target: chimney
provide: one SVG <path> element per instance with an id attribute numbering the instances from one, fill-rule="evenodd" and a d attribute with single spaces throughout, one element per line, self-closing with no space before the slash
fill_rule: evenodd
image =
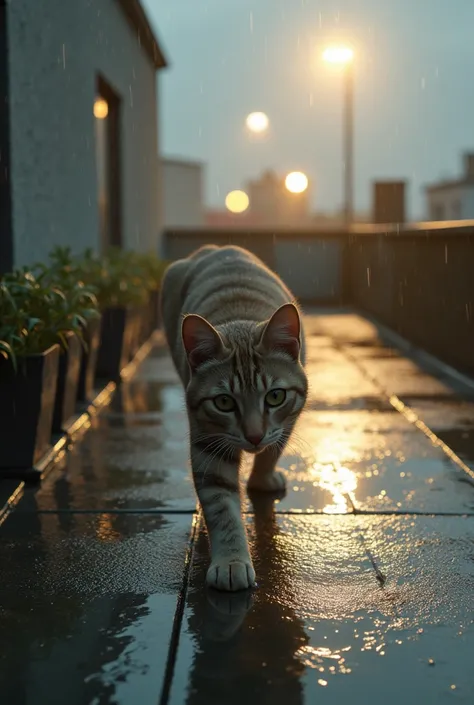
<path id="1" fill-rule="evenodd" d="M 373 222 L 378 224 L 399 223 L 405 223 L 406 219 L 405 205 L 406 185 L 406 181 L 377 181 L 373 183 L 373 203 L 372 214 Z"/>
<path id="2" fill-rule="evenodd" d="M 470 180 L 474 180 L 474 153 L 464 153 L 464 174 L 466 179 Z"/>

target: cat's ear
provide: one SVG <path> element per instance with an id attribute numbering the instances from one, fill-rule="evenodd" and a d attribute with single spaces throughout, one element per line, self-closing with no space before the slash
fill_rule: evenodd
<path id="1" fill-rule="evenodd" d="M 185 316 L 182 322 L 182 339 L 190 367 L 194 370 L 208 360 L 220 357 L 223 351 L 223 342 L 217 330 L 204 318 L 196 314 L 190 314 Z"/>
<path id="2" fill-rule="evenodd" d="M 301 322 L 297 307 L 293 304 L 289 303 L 282 306 L 276 311 L 266 325 L 259 343 L 259 347 L 265 351 L 280 351 L 286 353 L 295 361 L 299 359 L 300 349 Z"/>

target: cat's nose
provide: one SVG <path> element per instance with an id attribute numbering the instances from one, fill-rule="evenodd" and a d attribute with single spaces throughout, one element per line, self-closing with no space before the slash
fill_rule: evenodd
<path id="1" fill-rule="evenodd" d="M 264 436 L 264 434 L 260 432 L 259 433 L 255 433 L 247 434 L 246 436 L 246 440 L 251 444 L 257 447 L 261 442 Z"/>

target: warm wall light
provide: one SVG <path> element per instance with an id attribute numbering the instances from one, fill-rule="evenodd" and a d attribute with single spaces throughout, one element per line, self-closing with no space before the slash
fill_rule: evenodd
<path id="1" fill-rule="evenodd" d="M 244 192 L 239 190 L 234 190 L 227 195 L 225 201 L 226 208 L 232 213 L 238 214 L 246 211 L 249 206 L 249 199 L 248 195 Z"/>
<path id="2" fill-rule="evenodd" d="M 268 129 L 269 125 L 269 119 L 267 115 L 263 112 L 252 112 L 247 116 L 246 121 L 246 125 L 249 130 L 254 133 L 263 133 Z"/>
<path id="3" fill-rule="evenodd" d="M 292 172 L 287 175 L 285 181 L 285 185 L 288 191 L 296 194 L 303 193 L 307 189 L 308 185 L 308 178 L 304 173 L 300 172 Z"/>
<path id="4" fill-rule="evenodd" d="M 106 101 L 102 98 L 95 99 L 93 111 L 94 115 L 97 119 L 105 119 L 108 114 L 108 105 Z"/>
<path id="5" fill-rule="evenodd" d="M 354 52 L 349 46 L 339 45 L 334 45 L 327 47 L 323 53 L 323 58 L 325 62 L 333 64 L 341 65 L 345 65 L 350 64 L 353 60 L 354 56 Z"/>

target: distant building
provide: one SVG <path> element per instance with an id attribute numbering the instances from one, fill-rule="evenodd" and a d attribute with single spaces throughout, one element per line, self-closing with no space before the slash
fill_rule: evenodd
<path id="1" fill-rule="evenodd" d="M 290 193 L 285 186 L 285 178 L 278 175 L 272 171 L 266 171 L 261 178 L 247 183 L 246 190 L 250 200 L 249 213 L 259 221 L 261 225 L 270 227 L 279 226 L 295 227 L 308 225 L 310 218 L 309 212 L 310 192 L 309 186 L 303 193 Z"/>
<path id="2" fill-rule="evenodd" d="M 203 163 L 167 157 L 162 159 L 162 196 L 164 225 L 166 228 L 185 227 L 192 228 L 201 226 L 205 224 L 205 219 L 203 173 Z"/>
<path id="3" fill-rule="evenodd" d="M 30 0 L 0 1 L 0 272 L 44 259 L 54 245 L 68 245 L 77 251 L 89 246 L 97 250 L 112 245 L 136 248 L 143 251 L 158 248 L 161 229 L 160 161 L 157 128 L 157 71 L 167 63 L 139 0 L 76 0 L 72 2 L 42 0 L 40 12 L 37 3 Z"/>
<path id="4" fill-rule="evenodd" d="M 457 179 L 443 181 L 429 185 L 426 188 L 428 219 L 433 221 L 446 220 L 474 219 L 474 153 L 466 153 L 463 158 L 464 164 L 464 170 L 462 175 Z"/>

